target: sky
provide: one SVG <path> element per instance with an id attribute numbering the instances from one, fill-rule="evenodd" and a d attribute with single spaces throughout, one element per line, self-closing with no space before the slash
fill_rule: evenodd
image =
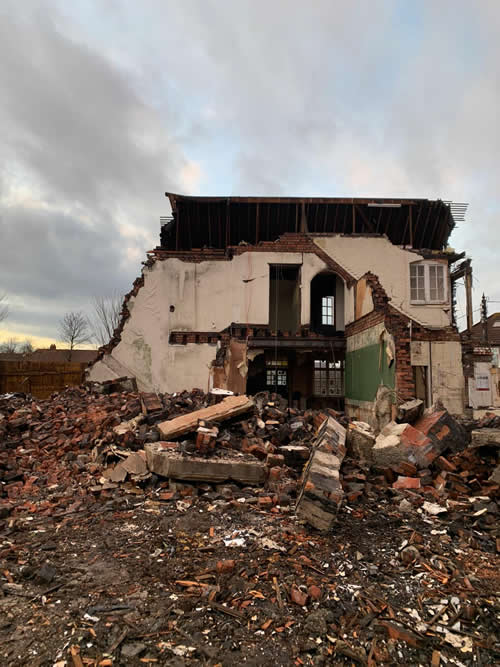
<path id="1" fill-rule="evenodd" d="M 89 312 L 92 297 L 129 292 L 147 251 L 159 244 L 159 218 L 171 211 L 164 191 L 204 195 L 352 196 L 438 198 L 470 203 L 466 219 L 453 233 L 449 244 L 473 258 L 475 310 L 483 292 L 491 299 L 490 312 L 500 309 L 498 250 L 500 243 L 500 121 L 500 3 L 496 0 L 341 0 L 145 0 L 1 1 L 0 15 L 0 294 L 7 293 L 11 316 L 0 325 L 0 341 L 14 336 L 44 346 L 58 340 L 58 322 L 67 311 Z M 463 287 L 459 287 L 459 324 L 464 325 Z"/>

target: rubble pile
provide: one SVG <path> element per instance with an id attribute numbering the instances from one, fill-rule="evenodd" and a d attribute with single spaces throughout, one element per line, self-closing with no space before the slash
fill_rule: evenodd
<path id="1" fill-rule="evenodd" d="M 333 411 L 291 410 L 279 396 L 265 393 L 250 397 L 195 390 L 176 395 L 140 394 L 131 380 L 69 389 L 42 402 L 23 395 L 0 396 L 0 653 L 4 664 L 67 667 L 158 664 L 230 666 L 238 662 L 263 665 L 390 664 L 469 665 L 496 664 L 500 658 L 498 633 L 500 568 L 499 493 L 500 428 L 493 415 L 463 426 L 438 405 L 426 411 L 415 401 L 399 407 L 397 418 L 377 435 L 366 423 L 351 421 Z"/>
<path id="2" fill-rule="evenodd" d="M 269 476 L 269 488 L 275 492 L 282 488 L 294 493 L 300 471 L 308 459 L 315 428 L 313 411 L 302 413 L 283 407 L 281 397 L 262 394 L 252 400 L 195 390 L 174 395 L 145 394 L 132 391 L 109 391 L 110 386 L 93 384 L 87 387 L 69 389 L 40 402 L 28 396 L 16 395 L 0 398 L 0 479 L 1 483 L 0 513 L 4 516 L 23 512 L 49 514 L 57 507 L 59 511 L 73 510 L 87 500 L 92 502 L 102 493 L 104 498 L 117 488 L 130 493 L 143 494 L 145 487 L 157 482 L 155 472 L 178 482 L 160 482 L 164 489 L 174 487 L 176 497 L 183 488 L 179 481 L 216 483 L 227 481 L 263 485 Z M 174 472 L 163 469 L 156 470 L 153 460 L 160 461 L 163 457 L 152 452 L 168 455 Z M 210 410 L 216 419 L 218 410 L 223 416 L 221 428 L 206 420 Z M 211 477 L 209 470 L 216 467 L 216 459 L 229 470 L 229 474 L 215 472 Z M 240 403 L 225 416 L 223 406 L 228 401 Z M 238 466 L 246 471 L 241 478 L 237 475 Z M 191 494 L 194 488 L 187 485 L 184 490 Z M 200 470 L 198 474 L 192 473 L 197 465 Z M 180 424 L 173 432 L 171 424 Z"/>

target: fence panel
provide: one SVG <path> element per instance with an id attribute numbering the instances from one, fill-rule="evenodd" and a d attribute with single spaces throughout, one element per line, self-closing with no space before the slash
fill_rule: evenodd
<path id="1" fill-rule="evenodd" d="M 0 361 L 0 394 L 14 392 L 30 393 L 37 398 L 47 398 L 54 392 L 62 390 L 66 386 L 76 386 L 82 383 L 84 379 L 84 369 L 87 364 L 71 363 L 56 363 L 21 361 Z"/>

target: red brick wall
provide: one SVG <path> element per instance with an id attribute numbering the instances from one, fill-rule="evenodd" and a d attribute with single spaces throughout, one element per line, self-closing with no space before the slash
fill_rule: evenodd
<path id="1" fill-rule="evenodd" d="M 451 326 L 433 330 L 422 326 L 390 305 L 390 300 L 375 274 L 367 272 L 364 276 L 372 291 L 374 310 L 361 318 L 346 326 L 346 337 L 352 336 L 383 321 L 388 332 L 393 336 L 396 350 L 396 389 L 399 400 L 406 400 L 415 396 L 415 387 L 413 371 L 411 364 L 411 341 L 415 340 L 436 342 L 441 341 L 460 341 L 460 336 L 457 330 Z"/>

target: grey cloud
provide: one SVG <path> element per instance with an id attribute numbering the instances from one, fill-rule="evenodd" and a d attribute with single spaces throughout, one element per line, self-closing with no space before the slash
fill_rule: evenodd
<path id="1" fill-rule="evenodd" d="M 130 271 L 124 270 L 122 252 L 123 242 L 114 225 L 101 224 L 93 227 L 83 224 L 81 220 L 60 213 L 20 207 L 8 207 L 0 216 L 0 228 L 3 241 L 0 251 L 0 261 L 4 291 L 21 295 L 38 296 L 42 299 L 64 299 L 66 294 L 79 299 L 98 293 L 104 288 L 111 290 L 124 287 L 125 279 L 130 277 Z"/>
<path id="2" fill-rule="evenodd" d="M 175 138 L 175 119 L 164 113 L 160 116 L 153 106 L 143 101 L 131 84 L 126 69 L 88 45 L 82 34 L 79 42 L 72 34 L 66 19 L 55 8 L 28 2 L 16 5 L 7 2 L 0 11 L 0 88 L 3 94 L 0 109 L 0 291 L 8 292 L 12 306 L 9 324 L 12 328 L 37 323 L 39 335 L 55 334 L 55 324 L 64 310 L 87 307 L 91 295 L 108 293 L 116 289 L 124 293 L 141 268 L 137 259 L 130 261 L 127 254 L 140 255 L 156 243 L 159 228 L 159 215 L 167 212 L 164 190 L 182 188 L 179 172 L 188 164 Z"/>
<path id="3" fill-rule="evenodd" d="M 491 249 L 500 243 L 497 227 L 500 138 L 496 117 L 500 102 L 500 86 L 498 77 L 500 12 L 497 0 L 483 0 L 480 8 L 466 0 L 418 3 L 316 0 L 312 4 L 291 0 L 185 0 L 175 3 L 145 0 L 139 4 L 117 2 L 94 5 L 56 1 L 30 4 L 9 2 L 0 22 L 0 85 L 6 99 L 0 110 L 0 138 L 6 167 L 40 188 L 40 197 L 57 215 L 50 224 L 43 215 L 39 243 L 49 246 L 48 256 L 61 263 L 54 273 L 59 279 L 66 264 L 59 253 L 73 232 L 82 236 L 82 275 L 88 275 L 83 256 L 95 263 L 95 274 L 104 286 L 112 277 L 104 253 L 122 276 L 134 275 L 139 267 L 126 267 L 126 247 L 146 247 L 156 242 L 158 214 L 165 212 L 164 189 L 187 190 L 179 178 L 188 153 L 206 152 L 204 168 L 210 170 L 210 150 L 227 149 L 228 158 L 213 179 L 219 194 L 316 194 L 442 197 L 471 202 L 469 222 L 454 233 L 451 243 L 473 255 L 479 291 L 485 285 L 492 298 L 500 299 Z M 59 299 L 56 282 L 43 275 L 39 281 L 46 299 Z M 84 278 L 70 282 L 74 298 L 84 298 Z M 39 218 L 26 210 L 27 227 L 35 233 Z M 7 178 L 0 195 L 7 202 L 12 179 Z M 62 237 L 52 244 L 50 235 L 58 226 Z M 0 267 L 0 285 L 10 279 Z M 22 214 L 16 209 L 9 212 L 9 220 Z M 107 251 L 91 250 L 99 242 Z M 31 262 L 41 272 L 41 259 Z"/>

